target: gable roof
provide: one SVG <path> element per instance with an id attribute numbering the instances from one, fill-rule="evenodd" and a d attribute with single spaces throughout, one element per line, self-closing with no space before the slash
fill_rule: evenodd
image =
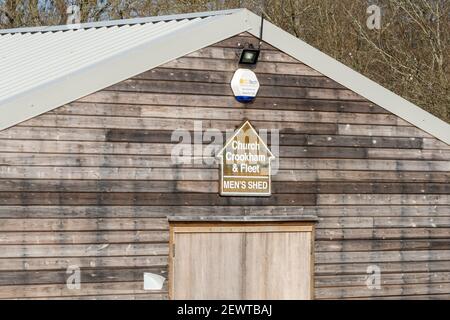
<path id="1" fill-rule="evenodd" d="M 235 9 L 222 11 L 89 23 L 77 25 L 0 30 L 0 130 L 4 129 L 73 101 L 165 63 L 243 32 L 259 37 L 261 18 L 246 9 Z M 284 52 L 367 99 L 450 145 L 450 125 L 364 76 L 265 20 L 262 40 Z"/>

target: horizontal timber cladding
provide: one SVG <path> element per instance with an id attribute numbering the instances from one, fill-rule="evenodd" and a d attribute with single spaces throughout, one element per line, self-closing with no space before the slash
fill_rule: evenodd
<path id="1" fill-rule="evenodd" d="M 240 51 L 237 47 L 247 42 L 258 43 L 258 39 L 243 34 L 195 52 L 0 132 L 0 298 L 47 299 L 60 298 L 77 299 L 167 299 L 167 284 L 159 291 L 143 291 L 143 272 L 152 272 L 167 277 L 169 230 L 167 217 L 178 215 L 202 216 L 225 215 L 318 215 L 315 236 L 315 297 L 319 299 L 346 298 L 450 298 L 450 147 L 312 69 L 264 43 L 256 72 L 262 87 L 255 101 L 246 105 L 239 104 L 232 96 L 230 83 Z M 234 130 L 247 118 L 257 129 L 279 129 L 278 173 L 272 177 L 272 196 L 267 198 L 218 197 L 218 162 L 199 163 L 193 162 L 174 164 L 171 159 L 172 148 L 180 140 L 171 138 L 174 130 L 183 129 L 192 136 L 195 124 L 200 120 L 203 129 Z M 81 291 L 66 288 L 67 266 L 81 267 Z M 381 290 L 369 290 L 366 285 L 367 268 L 374 265 L 381 269 Z M 272 145 L 270 131 L 267 144 Z"/>
<path id="2" fill-rule="evenodd" d="M 219 186 L 218 181 L 163 181 L 157 180 L 153 181 L 143 180 L 83 180 L 31 179 L 27 180 L 19 179 L 11 179 L 0 184 L 0 192 L 7 192 L 11 190 L 31 192 L 95 192 L 99 191 L 106 192 L 132 192 L 159 193 L 169 191 L 176 193 L 178 192 L 205 193 L 217 193 Z M 376 193 L 389 194 L 393 193 L 412 194 L 446 194 L 450 193 L 450 185 L 447 183 L 401 182 L 309 182 L 277 181 L 272 182 L 272 193 L 276 194 L 280 193 L 311 194 L 323 194 L 327 197 L 332 194 L 369 194 Z M 34 170 L 40 170 L 39 167 Z"/>

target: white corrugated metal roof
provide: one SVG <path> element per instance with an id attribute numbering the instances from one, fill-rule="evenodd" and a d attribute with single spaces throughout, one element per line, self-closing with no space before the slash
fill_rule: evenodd
<path id="1" fill-rule="evenodd" d="M 230 37 L 248 28 L 244 21 L 230 26 L 227 20 L 232 15 L 244 15 L 244 10 L 228 10 L 224 11 L 133 19 L 65 26 L 11 29 L 0 31 L 0 130 L 6 128 L 126 79 L 203 47 L 211 45 L 221 39 Z"/>
<path id="2" fill-rule="evenodd" d="M 62 75 L 70 74 L 80 69 L 93 65 L 111 56 L 136 47 L 144 43 L 177 31 L 179 29 L 199 22 L 202 18 L 197 18 L 190 20 L 186 20 L 127 25 L 53 32 L 4 35 L 0 37 L 0 69 L 2 73 L 0 80 L 0 101 L 8 100 L 15 95 L 31 89 L 37 84 L 42 84 L 56 79 Z"/>
<path id="3" fill-rule="evenodd" d="M 91 23 L 78 25 L 0 30 L 0 130 L 4 129 L 97 91 L 167 62 L 248 30 L 252 35 L 259 36 L 261 18 L 245 9 L 231 10 Z M 376 83 L 265 20 L 263 40 L 362 96 L 450 145 L 450 125 Z"/>

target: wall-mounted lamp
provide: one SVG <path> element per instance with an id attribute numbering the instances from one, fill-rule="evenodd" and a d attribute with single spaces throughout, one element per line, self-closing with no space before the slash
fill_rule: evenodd
<path id="1" fill-rule="evenodd" d="M 258 49 L 250 48 L 247 48 L 243 49 L 239 60 L 239 64 L 248 65 L 256 65 L 260 52 L 260 50 Z"/>

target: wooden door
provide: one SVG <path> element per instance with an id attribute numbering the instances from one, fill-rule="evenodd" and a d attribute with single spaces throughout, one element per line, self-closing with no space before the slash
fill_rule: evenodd
<path id="1" fill-rule="evenodd" d="M 171 225 L 169 292 L 170 297 L 174 299 L 311 299 L 313 284 L 312 270 L 313 266 L 312 248 L 313 242 L 313 224 L 263 224 L 251 223 L 241 224 L 225 223 L 221 224 L 197 223 L 177 223 Z"/>

